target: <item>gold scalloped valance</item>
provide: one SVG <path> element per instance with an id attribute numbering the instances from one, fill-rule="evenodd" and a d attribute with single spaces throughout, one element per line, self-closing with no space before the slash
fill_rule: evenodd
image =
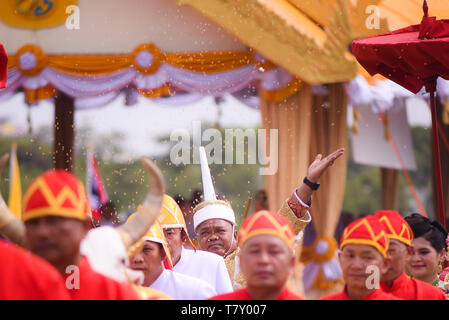
<path id="1" fill-rule="evenodd" d="M 233 85 L 230 81 L 237 81 L 240 87 L 246 81 L 248 85 L 253 81 L 263 78 L 263 73 L 278 67 L 271 62 L 255 54 L 253 50 L 244 51 L 188 52 L 164 53 L 152 43 L 146 43 L 137 46 L 130 54 L 104 55 L 81 55 L 47 54 L 38 46 L 34 44 L 26 44 L 9 57 L 8 68 L 14 74 L 19 74 L 35 79 L 28 83 L 27 78 L 14 78 L 22 84 L 13 87 L 22 87 L 25 93 L 26 101 L 30 104 L 53 97 L 59 89 L 71 96 L 78 97 L 101 95 L 128 85 L 129 82 L 143 76 L 145 82 L 139 82 L 136 88 L 139 94 L 148 98 L 157 98 L 174 95 L 179 89 L 177 84 L 185 78 L 185 74 L 182 70 L 192 72 L 190 82 L 184 90 L 206 94 L 211 90 L 216 90 L 216 94 Z M 291 79 L 286 83 L 274 85 L 274 89 L 267 90 L 260 86 L 260 93 L 267 101 L 276 102 L 284 100 L 298 91 L 302 85 L 302 81 L 290 75 Z M 106 83 L 117 75 L 125 82 L 111 91 Z M 166 77 L 164 72 L 157 74 L 163 64 L 172 66 L 170 77 Z M 231 77 L 225 76 L 220 79 L 221 73 L 231 72 L 235 70 L 241 70 Z M 212 81 L 211 89 L 204 89 L 204 81 Z M 86 84 L 90 81 L 89 92 L 85 93 Z M 62 78 L 64 78 L 64 84 L 60 84 Z M 194 81 L 199 81 L 197 86 Z M 132 87 L 137 82 L 132 82 Z"/>
<path id="2" fill-rule="evenodd" d="M 196 72 L 211 73 L 222 72 L 237 69 L 252 64 L 257 63 L 252 50 L 245 51 L 213 52 L 188 52 L 166 53 L 162 52 L 153 44 L 143 44 L 138 46 L 129 54 L 107 55 L 59 55 L 45 54 L 40 47 L 33 44 L 26 44 L 18 50 L 16 54 L 9 54 L 8 69 L 16 67 L 25 75 L 35 75 L 41 71 L 44 67 L 50 67 L 59 71 L 71 74 L 79 74 L 84 76 L 106 74 L 114 72 L 129 67 L 133 67 L 143 74 L 151 74 L 156 72 L 162 62 L 169 64 L 176 67 Z M 21 69 L 19 61 L 21 55 L 29 52 L 34 55 L 36 60 L 35 67 L 30 70 Z M 152 62 L 147 66 L 141 67 L 137 61 L 137 56 L 142 52 L 151 54 Z"/>

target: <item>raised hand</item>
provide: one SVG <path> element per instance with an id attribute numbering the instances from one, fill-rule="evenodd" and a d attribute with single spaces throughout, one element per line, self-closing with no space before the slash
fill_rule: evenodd
<path id="1" fill-rule="evenodd" d="M 328 167 L 333 165 L 334 161 L 344 154 L 344 148 L 341 148 L 336 151 L 323 158 L 324 157 L 320 154 L 317 155 L 314 160 L 309 167 L 307 176 L 308 180 L 309 180 L 314 183 L 318 182 L 323 173 L 325 172 Z"/>
<path id="2" fill-rule="evenodd" d="M 308 169 L 307 179 L 313 183 L 317 183 L 322 175 L 334 162 L 339 157 L 344 154 L 344 148 L 341 148 L 327 156 L 325 158 L 320 154 L 317 155 L 314 160 L 311 164 Z M 299 187 L 290 198 L 288 201 L 288 204 L 298 218 L 302 218 L 306 212 L 305 207 L 297 201 L 297 196 L 304 203 L 310 205 L 313 191 L 306 183 L 302 183 Z"/>

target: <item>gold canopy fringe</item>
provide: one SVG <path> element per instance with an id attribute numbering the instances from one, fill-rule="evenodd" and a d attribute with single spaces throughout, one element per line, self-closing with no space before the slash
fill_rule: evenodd
<path id="1" fill-rule="evenodd" d="M 50 84 L 49 84 L 45 86 L 34 90 L 24 89 L 26 103 L 30 105 L 35 103 L 41 100 L 45 100 L 50 98 L 56 95 L 56 89 Z"/>
<path id="2" fill-rule="evenodd" d="M 16 68 L 23 74 L 27 76 L 37 76 L 46 66 L 64 73 L 86 77 L 93 77 L 113 73 L 131 67 L 144 74 L 151 74 L 157 71 L 162 62 L 166 63 L 178 68 L 209 74 L 229 71 L 253 64 L 256 68 L 268 70 L 277 67 L 270 61 L 260 61 L 256 59 L 254 50 L 242 51 L 189 52 L 173 53 L 162 53 L 153 43 L 138 45 L 130 54 L 108 55 L 46 55 L 39 46 L 32 44 L 27 44 L 22 47 L 14 54 L 9 56 L 8 69 Z M 284 87 L 277 90 L 265 90 L 261 89 L 263 97 L 270 102 L 281 102 L 294 94 L 302 87 L 302 81 L 295 78 Z M 50 84 L 44 87 L 33 90 L 25 89 L 27 103 L 32 104 L 40 100 L 48 99 L 56 94 L 55 88 Z M 148 98 L 158 98 L 174 94 L 175 90 L 168 82 L 162 86 L 152 90 L 138 89 L 139 93 Z M 22 69 L 19 62 L 21 55 L 26 53 L 32 53 L 37 61 L 33 69 Z M 137 54 L 147 50 L 152 56 L 152 63 L 146 67 L 139 66 L 136 62 Z"/>
<path id="3" fill-rule="evenodd" d="M 162 87 L 155 89 L 147 89 L 149 90 L 142 89 L 138 89 L 139 94 L 140 94 L 145 97 L 150 98 L 157 98 L 174 95 L 174 92 L 172 87 L 167 83 L 165 83 Z"/>
<path id="4" fill-rule="evenodd" d="M 279 102 L 287 99 L 299 90 L 301 89 L 303 83 L 301 80 L 297 79 L 293 79 L 293 80 L 289 82 L 286 86 L 280 89 L 276 90 L 265 90 L 261 89 L 261 94 L 264 99 L 269 102 Z"/>
<path id="5" fill-rule="evenodd" d="M 446 125 L 449 125 L 449 99 L 445 99 L 443 108 L 442 119 L 442 123 Z"/>
<path id="6" fill-rule="evenodd" d="M 353 123 L 352 130 L 353 134 L 354 134 L 358 135 L 360 132 L 358 125 L 358 121 L 362 120 L 361 119 L 361 116 L 358 110 L 354 107 L 353 108 Z"/>
<path id="7" fill-rule="evenodd" d="M 22 47 L 14 54 L 9 55 L 8 68 L 10 69 L 16 67 L 25 75 L 36 75 L 45 67 L 50 67 L 58 71 L 76 75 L 91 76 L 112 73 L 130 67 L 135 67 L 139 71 L 146 74 L 150 74 L 156 72 L 161 62 L 164 62 L 173 66 L 195 72 L 210 73 L 224 72 L 236 69 L 252 64 L 256 64 L 256 59 L 253 51 L 228 51 L 163 53 L 152 43 L 138 45 L 130 54 L 104 55 L 67 55 L 63 54 L 53 55 L 52 54 L 46 55 L 39 46 L 32 44 L 27 44 Z M 28 52 L 33 53 L 36 58 L 36 67 L 30 70 L 24 70 L 20 68 L 19 59 L 22 54 Z M 153 61 L 150 67 L 146 68 L 139 68 L 135 60 L 136 56 L 143 51 L 149 51 L 153 57 Z"/>

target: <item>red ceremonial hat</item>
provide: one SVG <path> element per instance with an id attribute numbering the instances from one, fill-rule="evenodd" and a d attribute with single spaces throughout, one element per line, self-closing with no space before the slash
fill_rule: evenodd
<path id="1" fill-rule="evenodd" d="M 293 229 L 290 223 L 282 216 L 276 213 L 265 210 L 261 210 L 252 215 L 245 220 L 242 225 L 239 232 L 239 246 L 241 246 L 249 239 L 257 235 L 265 234 L 278 236 L 279 237 L 286 242 L 292 250 L 295 242 L 295 237 Z"/>
<path id="2" fill-rule="evenodd" d="M 400 214 L 400 213 L 396 211 L 386 210 L 382 210 L 375 213 L 375 215 L 383 225 L 388 237 L 391 239 L 395 239 L 407 245 L 411 245 L 411 241 L 413 240 L 413 232 L 408 224 L 405 220 Z"/>
<path id="3" fill-rule="evenodd" d="M 385 231 L 383 225 L 376 216 L 369 216 L 358 219 L 347 226 L 344 231 L 340 241 L 340 249 L 343 249 L 344 246 L 348 244 L 354 244 L 369 245 L 374 247 L 385 257 L 388 249 L 389 241 Z"/>
<path id="4" fill-rule="evenodd" d="M 31 219 L 50 215 L 85 220 L 91 216 L 91 210 L 84 187 L 81 183 L 75 176 L 68 172 L 63 170 L 52 170 L 46 172 L 32 181 L 24 195 L 24 201 L 22 219 L 26 221 Z"/>

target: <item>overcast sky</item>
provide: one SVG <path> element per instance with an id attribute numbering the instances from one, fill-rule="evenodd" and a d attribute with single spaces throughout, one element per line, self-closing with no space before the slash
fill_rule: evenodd
<path id="1" fill-rule="evenodd" d="M 146 98 L 140 97 L 138 102 L 135 106 L 127 107 L 123 105 L 123 97 L 119 97 L 114 101 L 105 107 L 89 110 L 80 110 L 75 113 L 75 124 L 77 128 L 87 125 L 93 127 L 97 133 L 105 133 L 116 131 L 122 132 L 126 143 L 125 149 L 130 157 L 134 157 L 143 155 L 150 156 L 159 154 L 166 150 L 164 146 L 151 140 L 160 135 L 168 134 L 175 129 L 184 128 L 191 132 L 192 121 L 199 120 L 205 122 L 214 123 L 218 120 L 222 127 L 254 127 L 260 125 L 261 120 L 259 111 L 242 104 L 231 96 L 227 96 L 224 103 L 217 107 L 212 97 L 207 97 L 196 103 L 186 106 L 178 107 L 159 105 Z M 16 95 L 8 101 L 0 103 L 0 118 L 8 118 L 13 126 L 27 133 L 28 128 L 27 119 L 28 109 L 24 103 L 23 93 Z M 413 125 L 420 125 L 429 126 L 431 121 L 430 112 L 424 101 L 412 97 L 407 106 L 409 123 Z M 53 125 L 54 105 L 47 101 L 31 108 L 31 119 L 33 130 L 45 125 Z M 352 121 L 352 117 L 348 115 L 348 122 Z M 218 114 L 221 107 L 222 113 Z"/>

